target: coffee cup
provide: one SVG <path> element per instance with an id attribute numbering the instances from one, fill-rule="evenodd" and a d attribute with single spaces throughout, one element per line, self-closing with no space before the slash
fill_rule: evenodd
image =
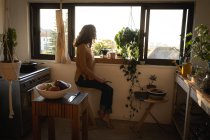
<path id="1" fill-rule="evenodd" d="M 110 59 L 115 59 L 116 54 L 114 53 L 116 52 L 111 52 L 109 53 Z"/>

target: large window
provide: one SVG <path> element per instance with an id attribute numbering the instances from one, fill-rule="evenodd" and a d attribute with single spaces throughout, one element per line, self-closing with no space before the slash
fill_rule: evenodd
<path id="1" fill-rule="evenodd" d="M 99 51 L 103 49 L 108 49 L 110 53 L 111 52 L 116 52 L 117 50 L 116 44 L 114 39 L 116 34 L 124 27 L 129 27 L 135 30 L 140 28 L 140 21 L 139 16 L 140 18 L 141 7 L 139 6 L 76 6 L 75 9 L 75 35 L 77 36 L 82 27 L 86 24 L 91 24 L 95 25 L 97 32 L 97 38 L 94 44 L 93 45 L 93 52 L 95 56 L 99 56 L 103 54 Z"/>
<path id="2" fill-rule="evenodd" d="M 184 38 L 187 32 L 190 32 L 192 28 L 193 12 L 193 3 L 165 4 L 151 4 L 147 3 L 148 4 L 76 4 L 63 4 L 63 17 L 65 28 L 66 40 L 66 44 L 69 50 L 69 54 L 72 59 L 75 55 L 75 51 L 73 46 L 73 42 L 81 29 L 86 24 L 92 24 L 96 26 L 97 32 L 97 39 L 93 45 L 93 52 L 96 58 L 100 58 L 101 53 L 101 49 L 105 48 L 113 52 L 118 52 L 114 38 L 117 33 L 124 27 L 128 27 L 134 30 L 140 30 L 141 32 L 140 38 L 141 42 L 139 46 L 139 60 L 143 60 L 149 64 L 170 64 L 171 60 L 178 59 L 182 56 L 185 50 L 183 37 Z M 30 4 L 31 46 L 31 57 L 38 59 L 54 59 L 56 40 L 57 33 L 56 30 L 55 10 L 59 8 L 59 4 Z"/>
<path id="3" fill-rule="evenodd" d="M 150 13 L 150 18 L 148 40 L 148 49 L 147 58 L 150 59 L 179 59 L 181 33 L 182 21 L 183 10 L 151 10 Z"/>
<path id="4" fill-rule="evenodd" d="M 55 50 L 57 38 L 57 27 L 55 19 L 56 19 L 56 10 L 54 9 L 40 9 L 40 51 L 39 49 L 40 54 L 47 55 L 55 55 Z M 65 9 L 63 9 L 62 12 L 63 15 L 62 15 L 64 22 L 65 37 L 67 40 L 68 36 L 68 27 L 67 22 L 68 20 L 67 15 L 67 10 Z M 67 46 L 67 43 L 66 44 Z"/>

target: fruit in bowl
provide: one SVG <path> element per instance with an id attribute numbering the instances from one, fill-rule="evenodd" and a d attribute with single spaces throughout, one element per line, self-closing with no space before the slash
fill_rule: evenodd
<path id="1" fill-rule="evenodd" d="M 48 99 L 56 99 L 61 98 L 66 94 L 68 93 L 71 87 L 71 84 L 65 82 L 60 80 L 56 80 L 56 81 L 49 83 L 43 83 L 36 86 L 36 90 L 38 91 L 40 95 Z"/>
<path id="2" fill-rule="evenodd" d="M 62 90 L 68 88 L 68 84 L 65 82 L 60 80 L 56 80 L 54 83 L 55 86 L 58 87 L 60 87 L 58 88 Z"/>
<path id="3" fill-rule="evenodd" d="M 65 82 L 60 80 L 56 80 L 55 82 L 49 83 L 45 83 L 41 86 L 39 87 L 43 90 L 50 91 L 57 91 L 67 89 L 69 85 L 67 85 L 69 84 Z"/>

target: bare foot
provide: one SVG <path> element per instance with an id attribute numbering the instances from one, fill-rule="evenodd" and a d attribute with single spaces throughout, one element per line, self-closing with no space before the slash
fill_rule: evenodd
<path id="1" fill-rule="evenodd" d="M 106 123 L 106 127 L 110 129 L 113 129 L 114 128 L 112 124 L 111 123 L 109 116 L 105 115 L 102 120 Z"/>
<path id="2" fill-rule="evenodd" d="M 103 120 L 103 119 L 105 115 L 103 111 L 99 110 L 98 113 L 100 119 Z"/>

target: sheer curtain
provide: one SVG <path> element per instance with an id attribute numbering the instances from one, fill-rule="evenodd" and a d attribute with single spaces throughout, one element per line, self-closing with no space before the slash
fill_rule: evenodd
<path id="1" fill-rule="evenodd" d="M 57 41 L 56 48 L 55 61 L 58 63 L 69 63 L 70 61 L 69 54 L 68 56 L 68 51 L 65 44 L 65 39 L 64 24 L 62 14 L 62 0 L 60 2 L 60 10 L 56 10 L 56 17 L 57 31 L 58 35 L 57 33 Z"/>

